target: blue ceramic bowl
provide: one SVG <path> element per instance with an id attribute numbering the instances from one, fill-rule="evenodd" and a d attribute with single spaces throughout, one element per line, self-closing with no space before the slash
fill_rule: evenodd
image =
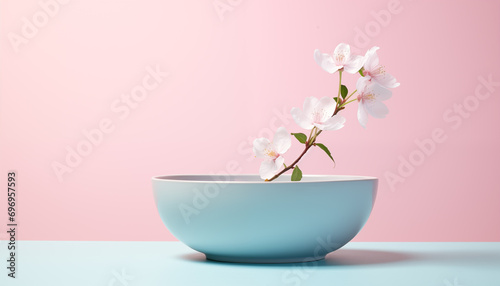
<path id="1" fill-rule="evenodd" d="M 323 259 L 325 255 L 345 245 L 360 231 L 370 215 L 376 196 L 378 179 L 373 177 L 316 175 L 306 176 L 299 182 L 290 182 L 290 176 L 281 176 L 278 180 L 271 182 L 264 182 L 256 175 L 230 175 L 226 176 L 206 175 L 172 175 L 153 177 L 153 189 L 156 203 L 161 219 L 175 237 L 193 249 L 205 254 L 207 259 L 230 262 L 259 263 L 280 263 L 313 261 Z"/>

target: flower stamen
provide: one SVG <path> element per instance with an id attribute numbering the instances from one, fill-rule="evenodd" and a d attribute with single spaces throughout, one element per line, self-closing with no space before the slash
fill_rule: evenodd
<path id="1" fill-rule="evenodd" d="M 266 149 L 265 152 L 265 154 L 269 157 L 274 159 L 278 157 L 279 155 L 276 151 L 268 149 Z"/>

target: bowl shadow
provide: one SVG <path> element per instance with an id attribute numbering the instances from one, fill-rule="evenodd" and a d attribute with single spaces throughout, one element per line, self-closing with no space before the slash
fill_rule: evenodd
<path id="1" fill-rule="evenodd" d="M 363 249 L 341 249 L 327 255 L 324 261 L 325 265 L 334 266 L 346 266 L 365 265 L 384 264 L 401 262 L 410 260 L 414 260 L 416 257 L 408 253 L 392 251 L 383 251 Z"/>
<path id="2" fill-rule="evenodd" d="M 290 267 L 295 265 L 306 266 L 334 267 L 355 266 L 395 263 L 416 259 L 416 257 L 407 253 L 390 251 L 383 251 L 363 249 L 341 249 L 327 255 L 325 259 L 311 262 L 285 263 L 239 263 L 215 261 L 206 259 L 205 255 L 199 252 L 182 255 L 179 258 L 188 262 L 201 263 L 216 265 L 220 265 L 254 267 Z"/>

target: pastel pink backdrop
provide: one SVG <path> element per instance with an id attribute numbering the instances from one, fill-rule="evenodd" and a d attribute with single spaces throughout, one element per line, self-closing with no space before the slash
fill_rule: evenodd
<path id="1" fill-rule="evenodd" d="M 321 134 L 321 141 L 330 146 L 337 161 L 337 167 L 320 151 L 311 151 L 300 166 L 305 174 L 356 174 L 380 177 L 379 195 L 372 216 L 355 241 L 499 241 L 500 191 L 498 182 L 500 103 L 498 91 L 478 103 L 477 109 L 464 117 L 460 124 L 443 120 L 444 114 L 475 93 L 479 76 L 500 81 L 500 2 L 496 1 L 267 1 L 169 1 L 157 0 L 73 1 L 59 5 L 59 11 L 26 43 L 19 45 L 17 54 L 9 39 L 9 32 L 22 35 L 23 17 L 30 18 L 41 9 L 39 0 L 21 1 L 0 1 L 1 24 L 0 111 L 1 184 L 6 186 L 6 170 L 18 170 L 19 234 L 23 240 L 175 240 L 161 222 L 154 203 L 150 180 L 153 175 L 180 173 L 217 173 L 231 168 L 240 173 L 257 173 L 259 164 L 249 152 L 252 139 L 282 125 L 293 131 L 301 131 L 290 118 L 276 114 L 301 105 L 306 96 L 333 96 L 336 92 L 338 78 L 321 70 L 313 60 L 313 49 L 331 52 L 340 41 L 350 43 L 356 52 L 364 54 L 367 48 L 378 45 L 381 62 L 401 83 L 388 103 L 391 112 L 385 120 L 371 118 L 365 130 L 357 123 L 355 103 L 344 112 L 348 124 L 343 130 Z M 52 167 L 53 162 L 64 163 L 67 146 L 74 148 L 85 139 L 82 130 L 96 129 L 103 118 L 109 118 L 115 128 L 81 163 L 59 181 Z M 129 93 L 148 74 L 145 67 L 157 65 L 170 75 L 123 119 L 110 107 L 123 93 Z M 435 128 L 441 128 L 447 137 L 404 181 L 391 186 L 385 178 L 386 171 L 397 174 L 401 156 L 407 159 L 418 148 L 414 141 L 429 138 Z M 4 191 L 0 197 L 0 221 L 6 221 L 6 196 Z M 345 80 L 352 91 L 357 76 L 347 75 Z M 296 143 L 287 158 L 292 159 L 300 150 Z M 376 19 L 381 11 L 389 11 L 391 18 Z M 218 14 L 213 3 L 228 10 Z M 369 34 L 362 39 L 359 30 Z"/>

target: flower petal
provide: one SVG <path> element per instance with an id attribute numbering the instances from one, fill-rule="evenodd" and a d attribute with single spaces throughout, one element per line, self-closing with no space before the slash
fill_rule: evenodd
<path id="1" fill-rule="evenodd" d="M 376 81 L 376 82 L 383 86 L 387 88 L 394 88 L 399 86 L 401 84 L 399 83 L 398 83 L 395 77 L 390 74 L 386 72 L 384 74 L 378 75 L 372 78 Z"/>
<path id="2" fill-rule="evenodd" d="M 335 49 L 333 55 L 333 62 L 338 66 L 344 66 L 345 63 L 349 60 L 350 56 L 350 47 L 349 45 L 344 43 L 340 43 Z"/>
<path id="3" fill-rule="evenodd" d="M 372 117 L 377 118 L 385 118 L 385 117 L 389 112 L 389 111 L 386 105 L 380 101 L 370 101 L 364 103 L 365 105 L 366 110 Z"/>
<path id="4" fill-rule="evenodd" d="M 378 56 L 376 52 L 379 48 L 380 47 L 374 46 L 367 51 L 365 55 L 364 68 L 369 71 L 371 71 L 375 69 L 379 64 L 379 60 Z"/>
<path id="5" fill-rule="evenodd" d="M 317 64 L 326 71 L 330 73 L 333 73 L 342 67 L 340 67 L 335 65 L 335 64 L 331 56 L 325 53 L 321 53 L 317 48 L 314 52 L 314 58 Z"/>
<path id="6" fill-rule="evenodd" d="M 274 150 L 279 154 L 284 154 L 291 146 L 291 136 L 289 132 L 283 127 L 279 127 L 281 128 L 278 128 L 274 136 L 273 140 Z"/>
<path id="7" fill-rule="evenodd" d="M 321 98 L 318 103 L 314 111 L 314 112 L 318 114 L 319 117 L 316 122 L 324 122 L 330 118 L 331 118 L 335 110 L 336 106 L 336 102 L 330 97 L 326 96 L 322 98 Z"/>
<path id="8" fill-rule="evenodd" d="M 295 122 L 302 128 L 309 130 L 313 128 L 312 119 L 307 116 L 306 115 L 303 111 L 296 107 L 291 109 L 291 114 Z"/>
<path id="9" fill-rule="evenodd" d="M 353 56 L 351 56 L 347 63 L 344 66 L 344 70 L 349 73 L 354 74 L 358 72 L 363 66 L 365 59 L 365 57 L 357 55 Z"/>
<path id="10" fill-rule="evenodd" d="M 356 88 L 357 92 L 361 94 L 364 93 L 365 89 L 371 82 L 370 83 L 371 78 L 366 76 L 364 77 L 360 77 L 357 82 L 356 84 Z"/>
<path id="11" fill-rule="evenodd" d="M 358 120 L 362 127 L 366 128 L 366 126 L 368 119 L 368 115 L 365 109 L 364 104 L 361 100 L 358 105 L 358 109 L 357 114 Z"/>
<path id="12" fill-rule="evenodd" d="M 365 89 L 365 93 L 375 95 L 376 101 L 384 101 L 392 97 L 392 91 L 382 86 L 376 82 L 375 81 L 371 81 L 366 87 Z"/>
<path id="13" fill-rule="evenodd" d="M 271 148 L 271 142 L 266 138 L 258 138 L 253 141 L 253 151 L 256 157 L 261 158 L 268 158 L 268 157 L 265 152 L 267 150 Z"/>
<path id="14" fill-rule="evenodd" d="M 316 128 L 317 127 L 322 130 L 336 130 L 340 129 L 345 126 L 344 125 L 346 121 L 346 120 L 343 116 L 337 115 L 335 116 L 330 118 L 323 122 L 323 124 L 316 124 Z"/>
<path id="15" fill-rule="evenodd" d="M 280 170 L 283 165 L 285 160 L 283 156 L 280 156 L 275 159 L 277 160 L 274 160 L 275 167 L 276 169 L 275 174 L 276 172 L 276 171 Z"/>
<path id="16" fill-rule="evenodd" d="M 312 97 L 307 97 L 304 101 L 303 108 L 304 114 L 309 115 L 311 115 L 314 111 L 319 102 L 319 99 L 311 96 Z"/>
<path id="17" fill-rule="evenodd" d="M 259 170 L 260 177 L 263 179 L 269 179 L 273 177 L 278 169 L 276 167 L 275 160 L 269 159 L 268 160 L 264 160 L 261 164 Z"/>

